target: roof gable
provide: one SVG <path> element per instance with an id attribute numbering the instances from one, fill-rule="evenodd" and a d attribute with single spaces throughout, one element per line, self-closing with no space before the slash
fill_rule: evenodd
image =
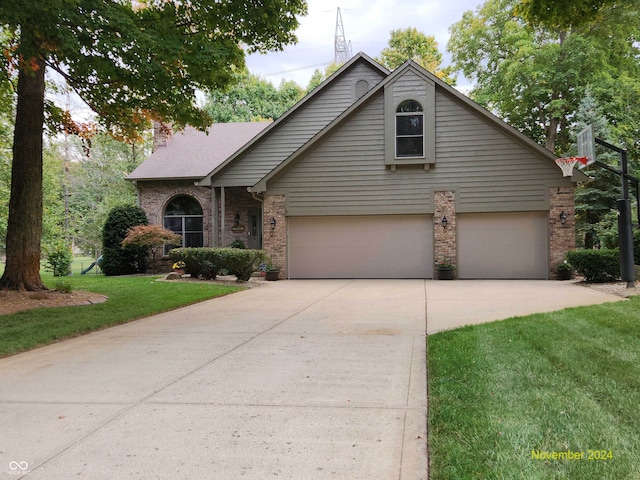
<path id="1" fill-rule="evenodd" d="M 154 152 L 125 179 L 130 180 L 190 179 L 200 179 L 206 175 L 267 127 L 272 122 L 247 122 L 243 123 L 216 123 L 207 128 L 206 132 L 199 131 L 191 127 L 175 133 L 171 142 L 166 146 L 159 148 Z"/>
<path id="2" fill-rule="evenodd" d="M 260 165 L 255 165 L 254 170 L 265 169 L 256 176 L 254 172 L 245 173 L 243 179 L 237 178 L 231 181 L 246 186 L 250 186 L 280 163 L 288 156 L 300 147 L 353 102 L 351 96 L 356 94 L 355 86 L 348 99 L 335 96 L 335 90 L 339 87 L 344 92 L 344 85 L 340 86 L 343 79 L 348 75 L 363 68 L 370 72 L 370 77 L 375 77 L 377 83 L 386 77 L 389 73 L 386 69 L 363 53 L 359 53 L 348 62 L 263 131 L 233 155 L 210 172 L 197 185 L 211 186 L 214 180 L 228 174 L 229 170 L 237 168 L 239 163 L 254 150 L 276 138 L 281 130 L 290 128 L 292 124 L 297 124 L 292 129 L 294 133 L 282 133 L 289 139 L 284 147 L 276 147 L 268 146 L 264 148 L 272 152 L 276 149 L 290 149 L 284 155 L 280 155 L 270 163 L 263 155 L 259 160 Z M 314 106 L 325 104 L 329 107 L 323 107 L 324 111 L 313 115 L 314 121 L 301 121 L 302 112 L 306 110 L 313 110 Z M 243 180 L 253 175 L 252 180 Z M 330 102 L 325 102 L 326 98 L 330 98 Z M 271 143 L 278 143 L 277 139 Z M 305 128 L 305 132 L 300 131 Z"/>
<path id="3" fill-rule="evenodd" d="M 374 98 L 380 95 L 384 90 L 400 80 L 404 75 L 411 74 L 420 76 L 427 82 L 435 85 L 448 96 L 485 122 L 496 128 L 535 154 L 538 158 L 545 159 L 548 163 L 555 162 L 557 156 L 496 116 L 410 59 L 390 74 L 386 78 L 353 104 L 323 129 L 313 138 L 287 158 L 252 187 L 251 190 L 255 192 L 261 192 L 266 190 L 268 181 L 277 177 L 292 164 L 312 149 L 328 135 L 363 108 Z M 578 171 L 575 171 L 571 181 L 578 182 L 588 181 L 589 177 Z"/>

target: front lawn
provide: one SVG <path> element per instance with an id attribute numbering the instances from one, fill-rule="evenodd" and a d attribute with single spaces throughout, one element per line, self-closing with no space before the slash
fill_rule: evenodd
<path id="1" fill-rule="evenodd" d="M 44 308 L 29 310 L 6 315 L 0 315 L 0 357 L 8 355 L 129 321 L 238 291 L 241 287 L 205 283 L 173 282 L 158 281 L 158 277 L 138 276 L 108 277 L 92 274 L 53 278 L 52 274 L 42 273 L 42 279 L 49 288 L 55 288 L 57 282 L 62 281 L 70 284 L 74 290 L 84 290 L 99 293 L 109 297 L 105 303 L 87 306 Z M 87 268 L 90 263 L 84 262 Z"/>
<path id="2" fill-rule="evenodd" d="M 553 313 L 536 315 L 438 333 L 428 338 L 429 440 L 431 480 L 490 479 L 640 479 L 640 297 L 633 297 L 630 301 L 569 309 Z"/>

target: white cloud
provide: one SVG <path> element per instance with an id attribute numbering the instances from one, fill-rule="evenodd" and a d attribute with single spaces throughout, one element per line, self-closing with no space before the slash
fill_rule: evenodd
<path id="1" fill-rule="evenodd" d="M 374 59 L 387 46 L 391 30 L 414 27 L 426 35 L 434 35 L 439 45 L 440 50 L 445 56 L 443 63 L 447 65 L 450 61 L 445 51 L 449 36 L 449 27 L 461 19 L 464 12 L 468 10 L 474 10 L 483 0 L 341 0 L 308 0 L 308 15 L 300 19 L 300 26 L 296 33 L 299 40 L 298 44 L 287 47 L 283 52 L 275 52 L 264 55 L 256 54 L 247 57 L 247 64 L 250 71 L 277 84 L 283 79 L 293 80 L 305 88 L 315 69 L 322 69 L 333 60 L 337 8 L 340 7 L 346 41 L 350 42 L 353 54 L 362 51 Z"/>

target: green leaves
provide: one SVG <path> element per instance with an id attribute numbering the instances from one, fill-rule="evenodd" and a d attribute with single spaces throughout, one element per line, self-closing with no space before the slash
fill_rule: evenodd
<path id="1" fill-rule="evenodd" d="M 448 45 L 455 68 L 477 82 L 470 96 L 492 110 L 521 131 L 557 153 L 568 149 L 572 140 L 567 129 L 571 124 L 571 119 L 589 86 L 601 85 L 608 75 L 618 77 L 626 71 L 637 72 L 639 66 L 637 51 L 631 32 L 638 34 L 640 2 L 633 0 L 631 8 L 637 15 L 629 17 L 629 8 L 613 7 L 608 11 L 611 16 L 582 29 L 563 30 L 532 25 L 519 15 L 520 3 L 516 0 L 487 0 L 475 13 L 466 11 L 461 21 L 451 27 L 451 38 Z M 617 31 L 612 24 L 624 16 L 628 23 Z M 609 94 L 620 95 L 619 89 L 612 89 Z M 612 116 L 620 113 L 610 110 Z M 555 2 L 564 5 L 568 2 Z"/>
<path id="2" fill-rule="evenodd" d="M 390 70 L 394 70 L 408 60 L 413 60 L 432 73 L 451 84 L 455 84 L 455 80 L 451 75 L 452 72 L 450 67 L 444 68 L 441 66 L 442 56 L 438 48 L 438 44 L 433 35 L 426 35 L 415 28 L 410 27 L 405 29 L 392 30 L 390 35 L 389 46 L 382 50 L 381 55 L 378 61 L 383 65 Z"/>
<path id="3" fill-rule="evenodd" d="M 576 26 L 584 25 L 595 21 L 599 18 L 603 9 L 607 5 L 613 5 L 616 0 L 571 0 L 567 1 L 547 0 L 521 0 L 518 10 L 527 20 L 533 24 L 542 25 L 551 28 L 567 29 Z"/>
<path id="4" fill-rule="evenodd" d="M 208 95 L 205 109 L 216 123 L 260 121 L 266 119 L 277 119 L 305 95 L 303 89 L 293 82 L 284 82 L 277 88 L 267 81 L 245 71 L 233 86 L 224 91 L 217 90 L 211 91 Z"/>
<path id="5" fill-rule="evenodd" d="M 59 72 L 92 109 L 98 113 L 104 125 L 116 135 L 130 138 L 147 125 L 150 118 L 159 118 L 180 127 L 189 124 L 202 128 L 211 123 L 211 117 L 196 105 L 195 94 L 198 89 L 221 89 L 233 82 L 235 72 L 244 69 L 244 52 L 276 50 L 296 41 L 294 31 L 298 25 L 298 16 L 306 14 L 306 3 L 302 0 L 249 0 L 241 2 L 230 0 L 193 0 L 189 2 L 146 1 L 140 8 L 133 8 L 129 1 L 75 0 L 8 0 L 0 6 L 0 24 L 9 25 L 14 33 L 28 34 L 32 41 L 19 43 L 14 58 L 42 57 L 46 59 L 47 66 Z"/>

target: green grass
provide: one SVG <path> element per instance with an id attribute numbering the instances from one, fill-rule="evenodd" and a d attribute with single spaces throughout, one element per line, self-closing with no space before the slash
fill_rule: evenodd
<path id="1" fill-rule="evenodd" d="M 238 291 L 241 287 L 205 283 L 169 282 L 156 281 L 158 277 L 139 276 L 109 277 L 93 274 L 54 278 L 51 274 L 43 273 L 42 278 L 48 287 L 53 289 L 59 280 L 70 283 L 74 291 L 83 290 L 107 295 L 108 299 L 105 303 L 87 306 L 44 308 L 29 310 L 6 315 L 0 315 L 0 357 L 31 349 L 57 341 L 180 307 Z M 74 272 L 79 272 L 81 262 L 87 268 L 91 262 L 78 260 L 74 265 Z"/>
<path id="2" fill-rule="evenodd" d="M 491 479 L 640 479 L 640 304 L 640 297 L 633 297 L 630 301 L 569 309 L 548 314 L 541 314 L 439 333 L 428 338 L 429 425 L 429 450 L 432 480 Z M 580 460 L 534 458 L 533 452 L 582 452 L 586 459 Z M 611 452 L 612 459 L 599 460 L 587 458 L 589 450 Z"/>

